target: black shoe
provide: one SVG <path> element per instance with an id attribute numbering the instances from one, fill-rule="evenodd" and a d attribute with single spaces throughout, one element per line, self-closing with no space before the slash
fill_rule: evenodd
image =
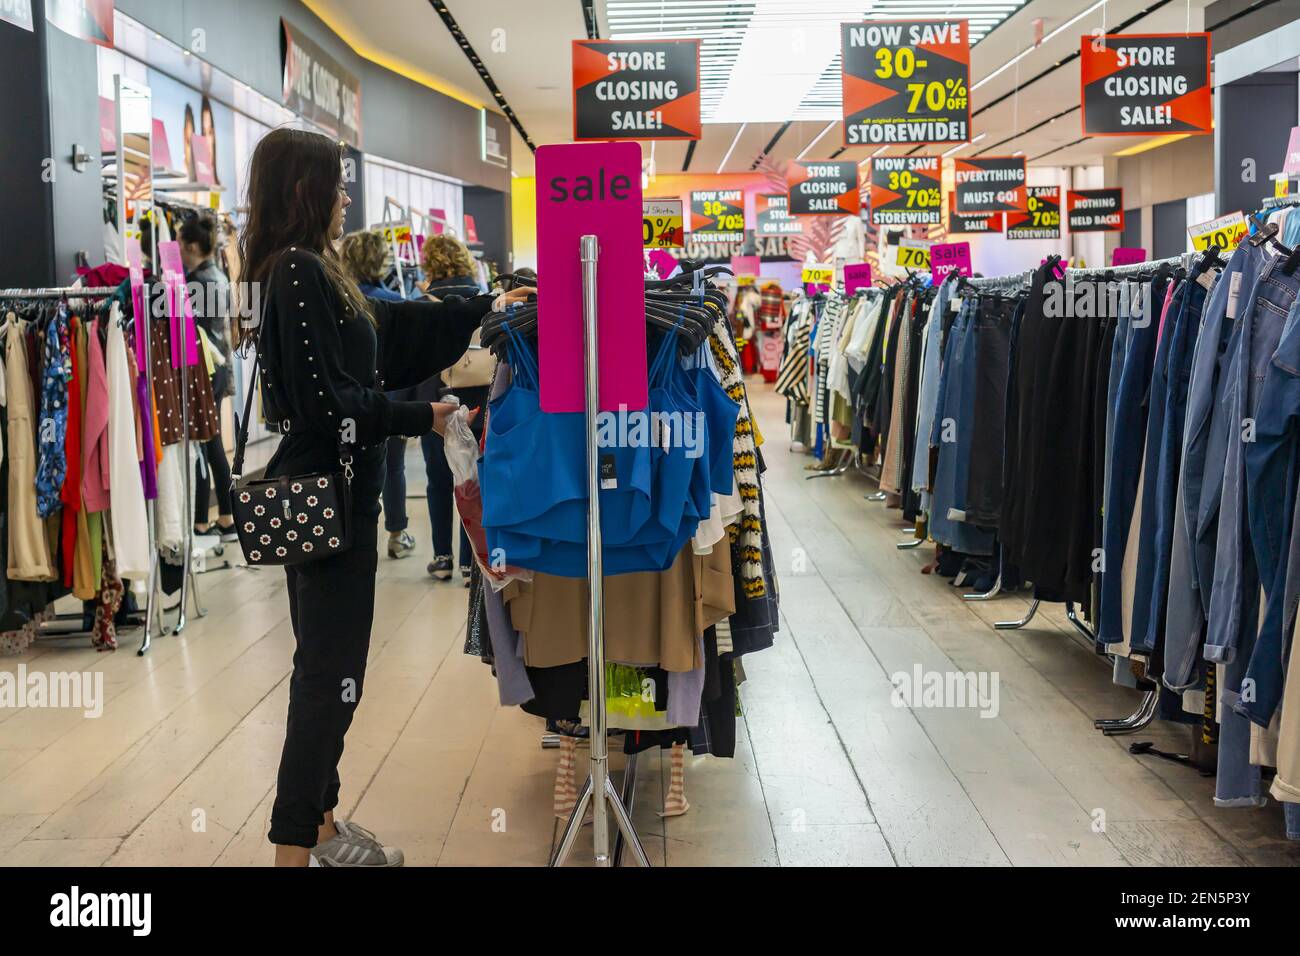
<path id="1" fill-rule="evenodd" d="M 450 556 L 435 556 L 434 560 L 427 565 L 427 571 L 434 578 L 438 580 L 449 580 L 452 575 L 452 560 Z"/>

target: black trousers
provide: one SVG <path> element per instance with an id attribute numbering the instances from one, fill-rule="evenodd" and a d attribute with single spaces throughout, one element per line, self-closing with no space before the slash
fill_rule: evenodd
<path id="1" fill-rule="evenodd" d="M 215 491 L 220 516 L 228 516 L 233 514 L 230 490 L 231 473 L 219 426 L 216 434 L 202 445 L 202 451 L 208 468 L 196 468 L 194 521 L 200 523 L 208 522 L 210 515 L 210 492 Z M 221 421 L 221 405 L 225 398 L 219 398 L 217 402 L 217 422 Z"/>
<path id="2" fill-rule="evenodd" d="M 1004 435 L 1010 355 L 1010 332 L 1016 301 L 1010 298 L 981 297 L 976 324 L 978 347 L 974 373 L 976 378 L 973 418 L 973 433 L 966 494 L 966 521 L 989 528 L 998 528 L 1001 516 L 1004 486 L 1003 477 Z"/>
<path id="3" fill-rule="evenodd" d="M 352 546 L 346 551 L 325 559 L 286 568 L 290 613 L 296 644 L 291 681 L 286 736 L 277 779 L 277 792 L 271 815 L 270 842 L 277 844 L 314 848 L 325 813 L 337 806 L 340 784 L 337 768 L 344 749 L 344 738 L 362 694 L 373 615 L 378 558 L 377 554 L 378 516 L 359 516 L 352 512 Z"/>

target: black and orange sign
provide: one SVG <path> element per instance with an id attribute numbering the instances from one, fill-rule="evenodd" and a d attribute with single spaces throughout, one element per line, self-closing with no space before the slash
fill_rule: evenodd
<path id="1" fill-rule="evenodd" d="M 745 226 L 744 193 L 742 189 L 727 190 L 699 190 L 690 192 L 690 232 L 695 241 L 743 241 Z"/>
<path id="2" fill-rule="evenodd" d="M 983 157 L 966 159 L 956 158 L 954 162 L 954 178 L 956 197 L 956 210 L 962 214 L 1013 211 L 1026 209 L 1025 181 L 1026 177 L 1024 156 L 1014 157 Z"/>
<path id="3" fill-rule="evenodd" d="M 1119 34 L 1096 38 L 1086 35 L 1082 38 L 1081 79 L 1082 126 L 1084 135 L 1210 134 L 1212 130 L 1211 46 L 1209 33 L 1188 34 Z"/>
<path id="4" fill-rule="evenodd" d="M 1125 218 L 1122 187 L 1104 189 L 1067 191 L 1067 220 L 1070 232 L 1123 232 Z"/>
<path id="5" fill-rule="evenodd" d="M 941 222 L 942 204 L 941 175 L 941 159 L 936 156 L 916 156 L 912 157 L 879 157 L 871 160 L 870 201 L 871 222 L 876 225 L 936 224 Z"/>
<path id="6" fill-rule="evenodd" d="M 574 140 L 699 140 L 701 131 L 698 40 L 574 40 L 572 46 Z"/>
<path id="7" fill-rule="evenodd" d="M 1056 186 L 1048 187 L 1029 186 L 1027 190 L 1027 203 L 1025 212 L 1006 213 L 1006 239 L 1060 239 L 1061 232 L 1060 188 Z"/>
<path id="8" fill-rule="evenodd" d="M 755 231 L 757 236 L 779 236 L 800 235 L 803 231 L 803 221 L 791 215 L 788 210 L 788 196 L 781 194 L 757 194 L 756 199 L 756 227 Z"/>
<path id="9" fill-rule="evenodd" d="M 787 174 L 787 181 L 789 185 L 788 208 L 791 215 L 845 214 L 858 215 L 861 209 L 857 161 L 841 162 L 790 162 Z"/>
<path id="10" fill-rule="evenodd" d="M 963 19 L 877 21 L 841 24 L 842 90 L 845 146 L 903 143 L 916 144 L 966 142 L 970 140 L 970 110 L 969 106 L 970 46 L 967 21 Z"/>
<path id="11" fill-rule="evenodd" d="M 1003 231 L 1006 213 L 984 213 L 962 214 L 957 212 L 955 207 L 956 199 L 955 192 L 950 192 L 948 204 L 948 234 L 962 234 L 999 233 Z"/>

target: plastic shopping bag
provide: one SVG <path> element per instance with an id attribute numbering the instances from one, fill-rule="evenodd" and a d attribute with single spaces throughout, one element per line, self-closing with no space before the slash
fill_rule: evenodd
<path id="1" fill-rule="evenodd" d="M 479 445 L 469 426 L 469 409 L 462 406 L 453 413 L 448 420 L 443 437 L 444 450 L 453 476 L 455 501 L 459 516 L 485 580 L 498 592 L 512 580 L 531 580 L 532 571 L 506 565 L 503 559 L 497 561 L 489 554 L 482 519 L 483 510 L 478 474 Z"/>

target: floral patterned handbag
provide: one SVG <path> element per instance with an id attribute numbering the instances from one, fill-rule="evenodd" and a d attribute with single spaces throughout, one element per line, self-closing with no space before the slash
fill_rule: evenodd
<path id="1" fill-rule="evenodd" d="M 257 389 L 261 358 L 258 353 L 250 381 L 243 416 L 237 419 L 237 440 L 232 472 L 232 503 L 237 533 L 248 565 L 294 565 L 325 558 L 346 550 L 350 545 L 350 485 L 352 477 L 351 447 L 340 443 L 340 471 L 241 482 L 253 397 Z"/>

